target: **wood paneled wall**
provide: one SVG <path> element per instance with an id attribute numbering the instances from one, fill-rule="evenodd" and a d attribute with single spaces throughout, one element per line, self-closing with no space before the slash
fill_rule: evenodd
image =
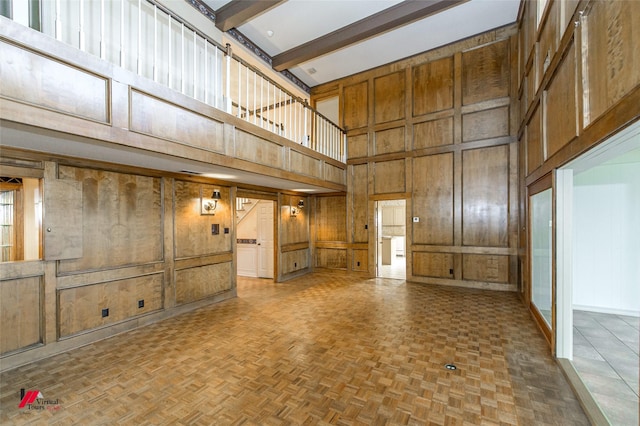
<path id="1" fill-rule="evenodd" d="M 312 270 L 312 246 L 310 234 L 312 211 L 311 198 L 304 196 L 285 194 L 280 194 L 279 251 L 279 273 L 278 280 L 283 281 L 308 272 Z M 292 207 L 297 207 L 300 200 L 304 202 L 304 208 L 298 210 L 295 216 L 291 213 Z"/>
<path id="2" fill-rule="evenodd" d="M 313 198 L 305 195 L 285 194 L 258 189 L 240 189 L 225 182 L 196 177 L 192 178 L 156 171 L 9 149 L 3 151 L 0 161 L 4 172 L 8 171 L 18 176 L 41 176 L 46 190 L 77 191 L 80 200 L 77 206 L 70 205 L 65 197 L 52 196 L 44 198 L 45 221 L 67 217 L 77 220 L 66 229 L 78 229 L 77 238 L 51 238 L 59 229 L 44 232 L 44 239 L 61 259 L 4 263 L 0 269 L 0 353 L 3 368 L 34 360 L 207 304 L 235 296 L 236 270 L 235 262 L 236 238 L 234 211 L 236 194 L 272 200 L 278 202 L 280 213 L 274 217 L 276 234 L 274 245 L 277 279 L 284 280 L 313 270 L 310 226 L 313 215 Z M 210 197 L 214 190 L 220 190 L 221 197 L 213 214 L 202 214 L 202 200 Z M 341 236 L 328 224 L 326 238 L 345 239 L 343 224 Z M 296 207 L 301 199 L 305 206 L 295 216 L 291 216 L 291 205 Z M 56 247 L 78 244 L 82 246 L 70 251 Z M 219 234 L 212 233 L 212 225 L 218 225 Z M 323 211 L 334 201 L 325 200 Z M 327 261 L 335 265 L 335 258 L 330 255 Z M 336 199 L 345 203 L 344 194 Z"/>
<path id="3" fill-rule="evenodd" d="M 536 2 L 526 1 L 519 20 L 517 70 L 514 76 L 520 113 L 518 131 L 520 147 L 520 183 L 521 187 L 520 214 L 520 260 L 523 285 L 521 289 L 524 300 L 530 301 L 527 250 L 528 191 L 545 180 L 552 186 L 552 172 L 640 118 L 640 57 L 637 53 L 640 42 L 640 1 L 568 1 L 550 0 L 538 21 Z"/>
<path id="4" fill-rule="evenodd" d="M 8 279 L 0 281 L 0 353 L 6 353 L 42 343 L 43 339 L 41 327 L 42 323 L 42 276 Z"/>
<path id="5" fill-rule="evenodd" d="M 346 195 L 326 195 L 315 197 L 314 222 L 315 250 L 315 267 L 334 269 L 348 269 L 346 211 Z"/>
<path id="6" fill-rule="evenodd" d="M 511 68 L 517 63 L 517 26 L 513 26 L 484 34 L 392 64 L 314 88 L 312 100 L 336 92 L 340 97 L 342 125 L 348 130 L 348 194 L 344 202 L 328 197 L 318 197 L 317 266 L 375 272 L 375 232 L 374 203 L 379 200 L 406 199 L 409 219 L 407 230 L 408 248 L 407 271 L 409 280 L 452 285 L 514 290 L 517 284 L 518 166 L 514 93 Z M 340 240 L 330 245 L 322 242 L 327 239 Z"/>
<path id="7" fill-rule="evenodd" d="M 235 232 L 231 207 L 236 188 L 209 182 L 183 180 L 158 172 L 72 159 L 55 160 L 41 154 L 3 150 L 2 164 L 11 164 L 10 171 L 18 176 L 33 174 L 31 169 L 16 167 L 19 163 L 40 165 L 45 189 L 79 190 L 81 202 L 75 207 L 66 202 L 66 197 L 44 197 L 45 224 L 50 218 L 75 218 L 72 227 L 78 230 L 79 239 L 49 237 L 60 229 L 46 228 L 44 238 L 59 259 L 3 264 L 0 279 L 0 353 L 4 368 L 98 339 L 190 309 L 235 295 L 234 237 Z M 201 215 L 202 196 L 208 197 L 214 189 L 219 189 L 222 196 L 214 215 Z M 77 242 L 82 246 L 72 252 L 54 246 Z M 212 235 L 211 224 L 219 224 L 220 234 Z"/>

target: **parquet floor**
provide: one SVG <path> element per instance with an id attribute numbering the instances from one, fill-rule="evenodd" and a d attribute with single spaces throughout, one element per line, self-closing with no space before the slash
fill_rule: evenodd
<path id="1" fill-rule="evenodd" d="M 280 284 L 258 279 L 239 278 L 239 298 L 210 306 L 1 374 L 0 424 L 164 425 L 175 424 L 213 425 L 302 425 L 325 424 L 348 425 L 544 425 L 585 425 L 589 424 L 535 325 L 514 294 L 440 287 L 382 279 L 365 279 L 342 273 L 318 273 Z M 39 390 L 46 399 L 58 399 L 59 410 L 36 412 L 18 408 L 20 388 Z M 457 365 L 455 372 L 444 367 L 448 362 Z"/>

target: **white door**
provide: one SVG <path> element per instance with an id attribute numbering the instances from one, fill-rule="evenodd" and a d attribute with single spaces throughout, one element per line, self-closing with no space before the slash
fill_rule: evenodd
<path id="1" fill-rule="evenodd" d="M 274 278 L 274 232 L 273 205 L 273 201 L 261 201 L 258 207 L 258 236 L 257 240 L 258 248 L 258 276 L 262 278 Z"/>

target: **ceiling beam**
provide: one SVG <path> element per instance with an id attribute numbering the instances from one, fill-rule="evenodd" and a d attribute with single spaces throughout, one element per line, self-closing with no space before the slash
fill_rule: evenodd
<path id="1" fill-rule="evenodd" d="M 406 0 L 402 2 L 375 14 L 279 54 L 272 58 L 272 66 L 277 71 L 281 71 L 301 63 L 364 40 L 440 12 L 446 9 L 465 2 L 469 0 Z"/>
<path id="2" fill-rule="evenodd" d="M 232 0 L 215 11 L 215 26 L 220 30 L 225 32 L 232 28 L 236 28 L 244 23 L 286 0 Z"/>

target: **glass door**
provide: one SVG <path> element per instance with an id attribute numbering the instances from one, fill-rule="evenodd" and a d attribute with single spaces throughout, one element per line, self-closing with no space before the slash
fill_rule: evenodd
<path id="1" fill-rule="evenodd" d="M 548 188 L 529 196 L 530 226 L 530 256 L 531 306 L 548 338 L 551 342 L 551 331 L 553 327 L 553 238 L 553 210 L 552 189 Z"/>

